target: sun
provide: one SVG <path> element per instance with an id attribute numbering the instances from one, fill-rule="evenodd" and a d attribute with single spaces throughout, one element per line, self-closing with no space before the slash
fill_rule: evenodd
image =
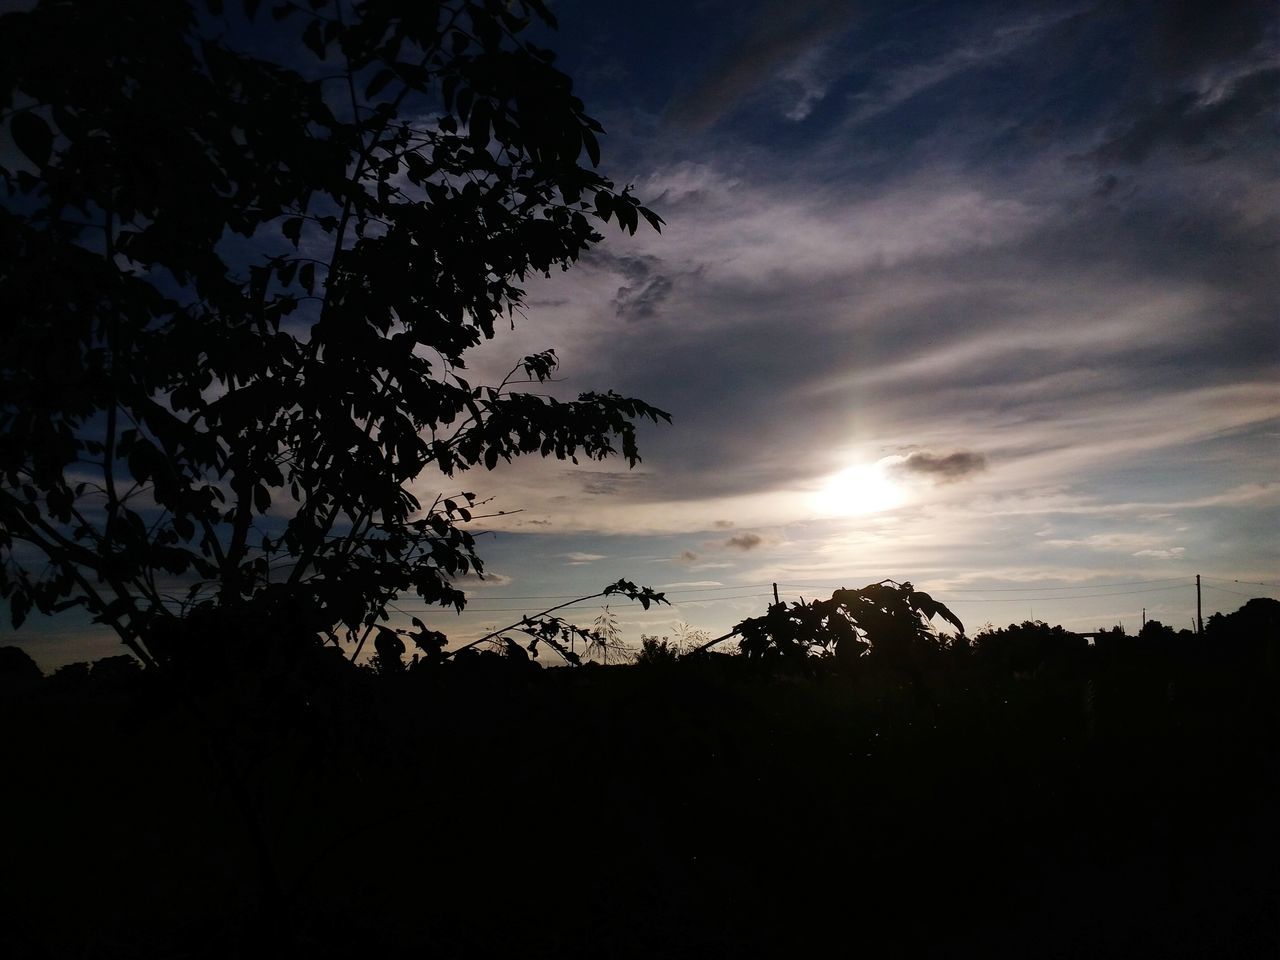
<path id="1" fill-rule="evenodd" d="M 901 505 L 906 499 L 905 489 L 891 477 L 890 468 L 897 458 L 888 457 L 874 463 L 849 467 L 829 477 L 814 497 L 814 505 L 820 515 L 831 517 L 856 516 L 885 511 Z"/>

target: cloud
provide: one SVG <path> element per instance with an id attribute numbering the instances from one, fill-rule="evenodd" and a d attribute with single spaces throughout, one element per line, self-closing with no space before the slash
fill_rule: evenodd
<path id="1" fill-rule="evenodd" d="M 1165 150 L 1199 161 L 1218 158 L 1233 150 L 1260 147 L 1259 133 L 1269 127 L 1280 102 L 1280 72 L 1275 63 L 1280 37 L 1273 3 L 1268 0 L 1247 0 L 1225 4 L 1211 0 L 1180 0 L 1142 8 L 1130 58 L 1130 73 L 1119 90 L 1111 123 L 1091 156 L 1102 165 L 1139 165 L 1158 151 Z M 1098 30 L 1113 32 L 1134 25 L 1122 12 L 1104 5 L 1097 9 Z"/>
<path id="2" fill-rule="evenodd" d="M 962 72 L 994 66 L 1008 56 L 1040 39 L 1048 30 L 1081 13 L 1082 7 L 1074 6 L 1001 24 L 978 21 L 979 28 L 961 42 L 935 57 L 885 71 L 871 83 L 870 87 L 853 98 L 854 108 L 848 122 L 857 124 L 901 107 L 916 96 L 939 87 Z"/>
<path id="3" fill-rule="evenodd" d="M 704 544 L 680 557 L 686 571 L 705 557 L 732 561 L 736 579 L 847 575 L 850 583 L 988 572 L 999 576 L 1133 579 L 1144 565 L 1161 577 L 1179 547 L 1202 562 L 1274 568 L 1275 552 L 1262 533 L 1274 528 L 1280 488 L 1273 485 L 1280 337 L 1273 318 L 1280 287 L 1273 256 L 1280 214 L 1273 161 L 1261 156 L 1275 136 L 1244 108 L 1259 70 L 1247 41 L 1211 43 L 1190 69 L 1160 71 L 1129 56 L 1154 4 L 1068 21 L 1050 5 L 997 22 L 928 5 L 893 17 L 903 31 L 886 41 L 833 27 L 783 45 L 756 73 L 716 88 L 728 98 L 708 106 L 711 120 L 753 98 L 783 108 L 808 75 L 826 100 L 802 127 L 784 127 L 764 110 L 698 134 L 660 129 L 634 156 L 636 188 L 669 222 L 661 235 L 613 236 L 569 273 L 529 284 L 532 297 L 563 304 L 531 315 L 515 335 L 562 349 L 564 392 L 611 387 L 673 412 L 674 427 L 641 428 L 644 480 L 605 496 L 572 496 L 559 465 L 495 471 L 514 530 L 527 516 L 574 534 L 685 538 L 645 549 L 675 558 L 683 542 Z M 815 520 L 813 499 L 825 479 L 853 465 L 878 463 L 891 454 L 912 455 L 904 506 L 845 522 Z M 1108 162 L 1121 180 L 1105 197 L 1096 193 L 1098 163 L 1069 162 L 1125 135 L 1158 104 L 1184 104 L 1183 119 L 1218 109 L 1239 111 L 1206 131 L 1201 146 L 1169 127 L 1145 149 L 1141 178 L 1128 183 L 1122 156 Z M 862 94 L 848 108 L 885 119 L 852 135 L 834 107 L 856 81 Z M 853 80 L 832 75 L 835 49 L 852 49 Z M 762 540 L 755 549 L 725 543 L 741 529 Z M 1210 167 L 1198 162 L 1215 143 L 1225 148 Z M 748 39 L 764 27 L 751 6 Z M 1097 59 L 1101 37 L 1114 55 Z"/>
<path id="4" fill-rule="evenodd" d="M 1184 547 L 1175 547 L 1167 549 L 1145 549 L 1134 553 L 1132 556 L 1156 559 L 1181 559 L 1187 551 Z"/>
<path id="5" fill-rule="evenodd" d="M 987 469 L 986 459 L 984 455 L 969 451 L 960 451 L 943 456 L 925 452 L 912 452 L 895 465 L 894 469 L 907 474 L 915 474 L 930 478 L 937 484 L 951 483 L 966 479 Z"/>
<path id="6" fill-rule="evenodd" d="M 1044 541 L 1045 545 L 1055 548 L 1084 548 L 1090 550 L 1105 552 L 1124 552 L 1134 556 L 1167 558 L 1173 554 L 1169 549 L 1163 548 L 1157 545 L 1166 542 L 1165 538 L 1137 532 L 1110 532 L 1090 535 L 1079 539 L 1052 539 Z"/>
<path id="7" fill-rule="evenodd" d="M 618 288 L 613 298 L 613 302 L 617 316 L 629 322 L 653 317 L 661 306 L 670 296 L 674 288 L 674 283 L 670 277 L 656 271 L 661 262 L 657 257 L 624 256 L 609 259 L 617 270 L 623 274 L 627 282 Z"/>
<path id="8" fill-rule="evenodd" d="M 779 86 L 778 94 L 787 97 L 782 112 L 786 119 L 798 123 L 808 119 L 817 105 L 826 98 L 833 81 L 833 69 L 830 49 L 824 45 L 812 48 L 796 58 L 778 73 Z"/>
<path id="9" fill-rule="evenodd" d="M 610 496 L 644 483 L 644 474 L 617 471 L 589 470 L 575 471 L 581 491 L 585 494 L 596 496 Z"/>
<path id="10" fill-rule="evenodd" d="M 732 547 L 747 551 L 753 550 L 764 542 L 764 538 L 757 534 L 753 533 L 742 533 L 729 538 L 723 543 L 727 547 Z"/>
<path id="11" fill-rule="evenodd" d="M 592 563 L 600 560 L 607 559 L 606 555 L 581 552 L 575 551 L 563 555 L 570 565 L 580 565 Z"/>
<path id="12" fill-rule="evenodd" d="M 472 572 L 456 575 L 453 579 L 455 583 L 464 587 L 468 596 L 472 595 L 474 591 L 488 588 L 508 586 L 513 582 L 513 578 L 507 575 L 486 571 L 482 576 Z"/>
<path id="13" fill-rule="evenodd" d="M 694 588 L 709 588 L 720 587 L 724 585 L 721 581 L 715 580 L 702 580 L 700 581 L 682 581 L 663 584 L 659 585 L 659 589 Z"/>
<path id="14" fill-rule="evenodd" d="M 1091 154 L 1099 164 L 1141 165 L 1156 149 L 1167 148 L 1195 153 L 1201 159 L 1212 159 L 1224 152 L 1226 142 L 1252 137 L 1257 121 L 1275 114 L 1280 107 L 1280 68 L 1265 68 L 1249 72 L 1203 90 L 1175 91 L 1133 110 L 1131 116 L 1117 126 Z"/>
<path id="15" fill-rule="evenodd" d="M 766 0 L 757 5 L 754 16 L 748 19 L 745 34 L 738 37 L 732 50 L 698 83 L 670 103 L 667 118 L 676 125 L 696 129 L 708 127 L 733 110 L 743 101 L 776 80 L 780 71 L 784 71 L 800 58 L 844 32 L 859 13 L 858 5 L 842 0 Z M 807 109 L 801 106 L 807 96 L 820 98 L 822 93 L 814 91 L 803 95 L 791 111 L 807 116 Z"/>

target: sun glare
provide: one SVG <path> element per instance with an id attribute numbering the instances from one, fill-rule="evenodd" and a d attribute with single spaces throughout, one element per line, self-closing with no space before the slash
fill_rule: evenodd
<path id="1" fill-rule="evenodd" d="M 816 494 L 814 504 L 822 516 L 856 516 L 888 510 L 900 505 L 905 501 L 905 491 L 889 474 L 892 458 L 886 458 L 875 463 L 850 467 L 831 476 Z"/>

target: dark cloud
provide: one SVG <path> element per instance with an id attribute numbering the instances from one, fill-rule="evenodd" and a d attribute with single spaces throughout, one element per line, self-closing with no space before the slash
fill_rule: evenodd
<path id="1" fill-rule="evenodd" d="M 1260 69 L 1226 84 L 1224 90 L 1209 96 L 1196 91 L 1178 91 L 1158 101 L 1143 105 L 1128 122 L 1119 125 L 1092 154 L 1101 164 L 1140 165 L 1156 148 L 1167 147 L 1200 153 L 1197 159 L 1212 159 L 1222 154 L 1230 144 L 1251 137 L 1256 122 L 1273 117 L 1280 106 L 1280 69 Z"/>
<path id="2" fill-rule="evenodd" d="M 940 456 L 926 452 L 915 452 L 908 455 L 905 460 L 897 465 L 898 470 L 906 473 L 924 476 L 932 479 L 938 484 L 957 482 L 986 470 L 986 459 L 982 454 L 968 451 L 959 451 L 945 456 Z"/>
<path id="3" fill-rule="evenodd" d="M 762 537 L 754 533 L 744 533 L 733 536 L 725 541 L 725 546 L 729 547 L 733 547 L 747 551 L 751 550 L 759 546 L 764 542 Z"/>
<path id="4" fill-rule="evenodd" d="M 643 481 L 643 476 L 621 472 L 596 472 L 578 471 L 578 479 L 582 492 L 586 494 L 600 496 L 617 494 L 625 489 L 633 489 Z"/>
<path id="5" fill-rule="evenodd" d="M 1280 40 L 1274 0 L 1238 0 L 1226 4 L 1216 0 L 1173 0 L 1140 8 L 1138 41 L 1134 49 L 1132 71 L 1117 100 L 1118 109 L 1094 158 L 1102 164 L 1140 164 L 1157 148 L 1191 151 L 1194 159 L 1213 159 L 1235 145 L 1242 145 L 1265 135 L 1280 104 L 1280 71 L 1276 67 Z"/>
<path id="6" fill-rule="evenodd" d="M 735 525 L 733 521 L 721 519 L 723 520 L 717 520 L 713 522 L 713 527 L 720 529 L 727 529 L 731 528 Z"/>
<path id="7" fill-rule="evenodd" d="M 599 251 L 592 256 L 592 262 L 621 274 L 626 282 L 617 289 L 613 302 L 616 315 L 624 320 L 631 321 L 653 317 L 662 305 L 670 296 L 674 288 L 674 281 L 658 269 L 661 265 L 661 259 L 651 256 L 617 256 Z"/>
<path id="8" fill-rule="evenodd" d="M 635 286 L 627 285 L 619 288 L 613 301 L 618 316 L 626 320 L 634 320 L 648 318 L 654 316 L 663 302 L 671 295 L 673 284 L 669 277 L 656 275 Z"/>
<path id="9" fill-rule="evenodd" d="M 739 38 L 733 49 L 701 81 L 670 104 L 667 117 L 676 124 L 694 128 L 704 128 L 714 123 L 746 97 L 775 82 L 777 71 L 825 40 L 842 33 L 859 11 L 857 5 L 843 0 L 765 0 L 756 7 L 747 32 Z"/>
<path id="10" fill-rule="evenodd" d="M 688 563 L 693 563 L 699 560 L 699 555 L 690 550 L 683 550 L 677 559 L 681 562 Z"/>
<path id="11" fill-rule="evenodd" d="M 1276 23 L 1275 0 L 1159 0 L 1143 12 L 1153 24 L 1149 44 L 1151 67 L 1163 75 L 1185 78 L 1217 64 L 1245 56 L 1267 42 L 1269 32 L 1274 32 Z"/>

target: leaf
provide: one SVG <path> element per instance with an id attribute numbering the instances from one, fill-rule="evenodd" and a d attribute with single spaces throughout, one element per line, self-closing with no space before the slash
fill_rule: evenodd
<path id="1" fill-rule="evenodd" d="M 595 214 L 606 222 L 608 222 L 613 212 L 613 206 L 614 198 L 607 190 L 598 190 L 595 195 L 594 202 Z"/>
<path id="2" fill-rule="evenodd" d="M 313 263 L 307 263 L 302 266 L 298 276 L 299 282 L 304 289 L 310 294 L 314 293 L 316 265 Z"/>
<path id="3" fill-rule="evenodd" d="M 937 614 L 941 616 L 948 622 L 955 626 L 962 635 L 965 631 L 965 628 L 958 617 L 944 605 L 935 601 Z"/>
<path id="4" fill-rule="evenodd" d="M 303 43 L 321 60 L 325 59 L 325 44 L 322 23 L 319 19 L 313 19 L 304 31 L 302 39 Z"/>
<path id="5" fill-rule="evenodd" d="M 655 231 L 661 232 L 661 227 L 666 223 L 659 215 L 645 207 L 641 206 L 637 209 Z"/>
<path id="6" fill-rule="evenodd" d="M 490 140 L 490 106 L 487 100 L 478 98 L 472 108 L 470 115 L 468 137 L 472 148 L 478 152 L 486 150 Z"/>
<path id="7" fill-rule="evenodd" d="M 37 167 L 44 168 L 48 162 L 52 151 L 53 135 L 45 120 L 29 110 L 14 115 L 11 121 L 11 134 L 16 145 Z"/>
<path id="8" fill-rule="evenodd" d="M 594 134 L 588 129 L 584 128 L 582 131 L 582 142 L 593 167 L 598 167 L 600 162 L 600 149 L 598 141 Z"/>
<path id="9" fill-rule="evenodd" d="M 388 68 L 384 68 L 376 74 L 366 87 L 366 98 L 373 98 L 387 86 L 396 75 L 392 69 Z"/>
<path id="10" fill-rule="evenodd" d="M 15 591 L 10 599 L 11 619 L 12 628 L 16 630 L 22 626 L 32 605 L 30 595 L 23 591 Z"/>
<path id="11" fill-rule="evenodd" d="M 299 246 L 303 221 L 301 217 L 290 217 L 283 222 L 281 231 L 285 238 L 291 240 L 295 248 Z"/>
<path id="12" fill-rule="evenodd" d="M 137 482 L 143 483 L 151 478 L 155 465 L 160 458 L 159 452 L 149 440 L 140 439 L 131 445 L 127 459 L 127 463 L 131 474 Z"/>

